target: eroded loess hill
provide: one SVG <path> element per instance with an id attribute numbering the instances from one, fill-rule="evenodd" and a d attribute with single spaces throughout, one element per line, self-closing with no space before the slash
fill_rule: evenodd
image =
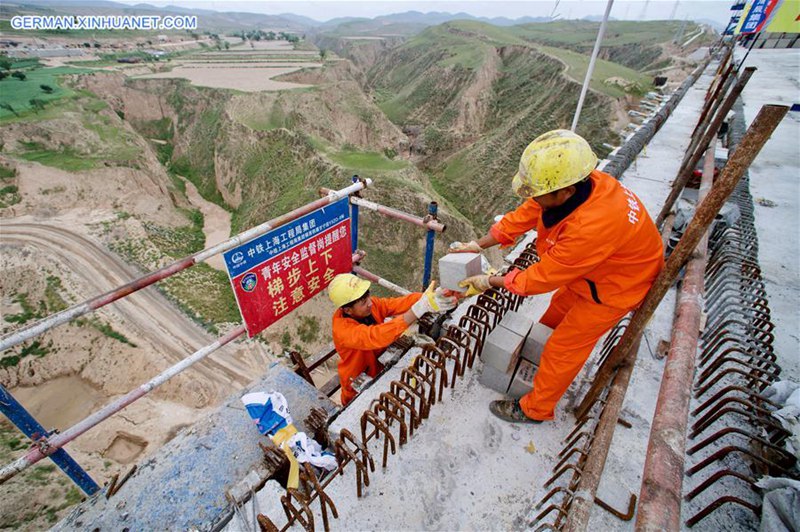
<path id="1" fill-rule="evenodd" d="M 424 174 L 410 163 L 396 156 L 407 144 L 406 137 L 360 89 L 359 72 L 347 61 L 324 68 L 295 73 L 282 78 L 316 85 L 312 89 L 244 94 L 192 87 L 180 81 L 128 80 L 111 76 L 86 78 L 87 87 L 99 94 L 120 95 L 109 100 L 143 136 L 157 139 L 161 161 L 172 173 L 184 176 L 196 185 L 203 197 L 231 211 L 233 233 L 250 228 L 318 197 L 318 187 L 340 188 L 349 183 L 351 174 L 374 178 L 375 186 L 366 196 L 382 203 L 420 214 L 425 213 L 427 201 L 439 199 Z M 424 232 L 401 224 L 386 224 L 367 218 L 361 228 L 361 246 L 368 252 L 367 267 L 405 286 L 418 287 L 421 278 Z M 474 234 L 466 221 L 449 215 L 445 204 L 440 217 L 448 224 L 450 238 L 471 238 Z M 293 327 L 279 327 L 267 336 L 277 340 Z M 327 323 L 323 324 L 317 341 L 328 339 Z M 298 342 L 304 351 L 312 350 L 318 342 Z M 325 316 L 330 309 L 324 308 L 318 315 Z"/>
<path id="2" fill-rule="evenodd" d="M 386 115 L 409 135 L 410 153 L 420 168 L 427 172 L 437 191 L 482 231 L 493 217 L 516 203 L 509 190 L 508 181 L 515 170 L 519 154 L 530 140 L 552 128 L 569 128 L 598 24 L 587 22 L 533 24 L 502 28 L 474 21 L 456 21 L 429 28 L 388 52 L 366 72 L 367 86 Z M 611 23 L 581 116 L 578 132 L 586 137 L 601 157 L 609 151 L 607 147 L 618 143 L 617 129 L 625 125 L 625 110 L 636 105 L 640 97 L 651 88 L 652 77 L 643 70 L 658 67 L 673 50 L 670 42 L 680 23 Z"/>

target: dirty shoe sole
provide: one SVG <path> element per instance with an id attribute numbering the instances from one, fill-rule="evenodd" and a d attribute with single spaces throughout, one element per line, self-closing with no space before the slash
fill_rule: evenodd
<path id="1" fill-rule="evenodd" d="M 543 421 L 530 418 L 524 414 L 517 400 L 497 400 L 491 402 L 489 408 L 492 414 L 505 421 L 516 423 L 525 423 L 538 424 Z"/>

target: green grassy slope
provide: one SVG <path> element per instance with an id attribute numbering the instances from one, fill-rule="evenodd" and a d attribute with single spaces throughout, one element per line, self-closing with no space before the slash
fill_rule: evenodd
<path id="1" fill-rule="evenodd" d="M 516 167 L 519 155 L 530 140 L 551 129 L 569 127 L 589 59 L 583 47 L 594 43 L 598 24 L 587 22 L 535 24 L 503 28 L 473 21 L 455 21 L 427 29 L 391 51 L 366 74 L 381 109 L 398 125 L 419 125 L 425 157 L 421 164 L 439 193 L 481 230 L 487 226 L 491 218 L 516 203 L 509 190 L 508 182 Z M 637 96 L 650 89 L 651 77 L 630 67 L 602 59 L 597 62 L 578 132 L 586 137 L 601 156 L 606 152 L 603 143 L 615 140 L 610 128 L 613 99 L 629 95 Z M 658 44 L 671 40 L 677 25 L 648 23 L 631 32 L 628 24 L 610 24 L 605 54 L 625 56 L 631 64 L 649 65 L 662 51 Z M 463 116 L 474 117 L 464 131 Z"/>
<path id="2" fill-rule="evenodd" d="M 519 156 L 530 141 L 537 136 L 552 129 L 569 127 L 580 89 L 577 84 L 564 82 L 557 74 L 563 66 L 548 57 L 519 50 L 504 57 L 502 72 L 492 85 L 491 115 L 486 123 L 485 133 L 475 140 L 459 149 L 430 157 L 425 165 L 438 192 L 450 200 L 462 214 L 475 223 L 478 230 L 488 227 L 493 216 L 504 212 L 519 201 L 510 191 L 510 178 L 516 171 Z M 598 153 L 605 153 L 601 143 L 612 140 L 608 115 L 608 103 L 600 96 L 589 92 L 577 131 L 588 139 Z M 527 76 L 520 76 L 519 72 L 526 72 Z"/>

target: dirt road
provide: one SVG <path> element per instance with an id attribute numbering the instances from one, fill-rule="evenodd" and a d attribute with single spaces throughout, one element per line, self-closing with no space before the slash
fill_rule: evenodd
<path id="1" fill-rule="evenodd" d="M 38 223 L 14 223 L 2 222 L 0 226 L 3 244 L 34 246 L 53 256 L 54 262 L 62 264 L 88 285 L 96 288 L 95 292 L 84 295 L 91 297 L 109 291 L 141 275 L 114 255 L 110 253 L 89 238 L 56 226 Z M 186 317 L 152 286 L 112 304 L 113 310 L 122 316 L 126 329 L 131 330 L 137 344 L 146 345 L 171 363 L 175 363 L 215 340 L 210 335 Z M 251 381 L 254 376 L 243 363 L 235 358 L 236 345 L 229 345 L 221 349 L 190 369 L 201 373 L 208 381 L 228 387 L 232 385 L 241 386 Z"/>

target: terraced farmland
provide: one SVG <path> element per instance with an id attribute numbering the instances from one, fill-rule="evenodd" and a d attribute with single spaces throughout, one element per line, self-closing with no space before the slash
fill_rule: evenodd
<path id="1" fill-rule="evenodd" d="M 237 90 L 245 92 L 274 91 L 308 88 L 312 85 L 278 81 L 273 78 L 305 68 L 321 67 L 319 52 L 312 51 L 293 50 L 289 43 L 269 41 L 270 46 L 255 46 L 264 43 L 260 41 L 226 50 L 201 52 L 185 56 L 168 64 L 171 68 L 166 71 L 140 76 L 142 78 L 182 78 L 197 86 Z"/>

